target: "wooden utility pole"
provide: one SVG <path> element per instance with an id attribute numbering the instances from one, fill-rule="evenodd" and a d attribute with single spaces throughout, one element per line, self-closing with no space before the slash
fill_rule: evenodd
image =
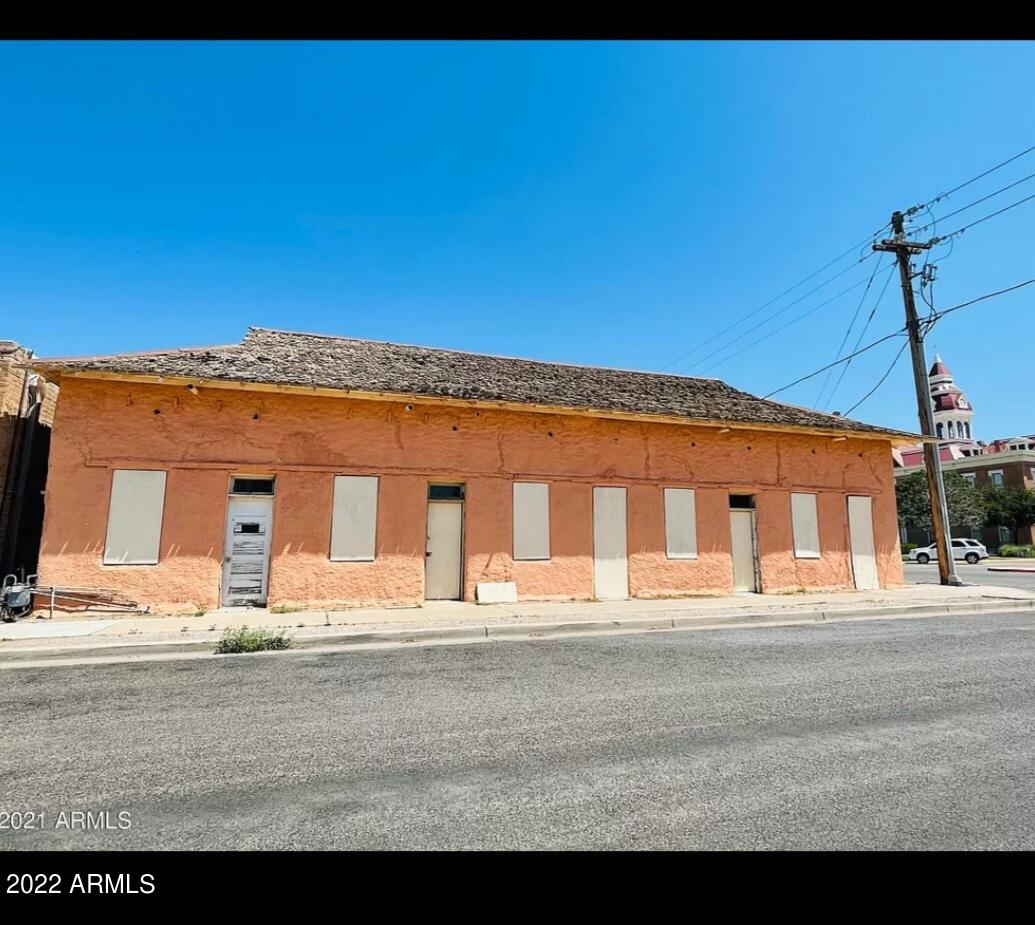
<path id="1" fill-rule="evenodd" d="M 908 241 L 905 236 L 903 212 L 897 211 L 892 214 L 891 224 L 894 237 L 873 245 L 874 250 L 895 253 L 898 264 L 906 318 L 906 325 L 911 351 L 921 433 L 928 437 L 936 437 L 933 414 L 933 406 L 927 374 L 923 340 L 917 315 L 912 284 L 913 275 L 911 257 L 930 248 L 932 244 Z M 961 585 L 952 556 L 948 513 L 940 457 L 940 447 L 936 441 L 925 441 L 923 446 L 940 580 L 941 585 Z"/>

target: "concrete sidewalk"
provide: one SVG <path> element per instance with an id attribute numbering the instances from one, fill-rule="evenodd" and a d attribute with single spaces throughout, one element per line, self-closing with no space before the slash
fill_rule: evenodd
<path id="1" fill-rule="evenodd" d="M 458 602 L 427 602 L 423 607 L 275 613 L 265 609 L 240 608 L 217 610 L 198 617 L 101 617 L 97 614 L 25 620 L 14 624 L 0 624 L 0 661 L 95 656 L 207 652 L 226 628 L 245 626 L 285 630 L 297 649 L 325 646 L 480 641 L 502 638 L 529 638 L 599 632 L 632 632 L 817 621 L 943 615 L 948 613 L 1035 610 L 1035 593 L 1012 587 L 971 586 L 952 588 L 931 584 L 876 591 L 815 592 L 789 595 L 751 594 L 704 598 L 594 602 L 529 602 L 486 605 Z"/>

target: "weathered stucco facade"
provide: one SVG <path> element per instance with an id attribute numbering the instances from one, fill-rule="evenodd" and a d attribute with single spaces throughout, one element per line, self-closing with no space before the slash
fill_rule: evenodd
<path id="1" fill-rule="evenodd" d="M 42 583 L 116 589 L 162 613 L 206 610 L 219 606 L 229 479 L 234 474 L 275 476 L 268 595 L 269 606 L 333 607 L 423 603 L 428 485 L 430 481 L 464 482 L 463 597 L 472 601 L 478 581 L 515 581 L 520 599 L 588 599 L 593 597 L 593 486 L 627 486 L 628 574 L 630 596 L 643 598 L 731 592 L 730 492 L 756 497 L 759 570 L 763 593 L 851 587 L 853 583 L 846 505 L 848 494 L 872 496 L 875 560 L 881 587 L 902 583 L 889 437 L 831 435 L 614 419 L 574 413 L 547 413 L 324 395 L 216 387 L 65 377 L 55 417 L 40 572 Z M 113 470 L 158 468 L 167 472 L 159 560 L 155 565 L 102 565 Z M 378 475 L 376 557 L 370 562 L 335 562 L 329 557 L 333 477 L 346 474 Z M 550 559 L 515 562 L 512 553 L 512 484 L 519 479 L 550 484 Z M 698 557 L 692 560 L 667 558 L 663 494 L 665 486 L 696 489 Z M 790 491 L 816 492 L 821 557 L 795 558 L 792 534 Z"/>

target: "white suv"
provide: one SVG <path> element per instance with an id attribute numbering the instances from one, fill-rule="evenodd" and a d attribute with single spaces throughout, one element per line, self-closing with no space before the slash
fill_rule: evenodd
<path id="1" fill-rule="evenodd" d="M 989 555 L 985 546 L 976 540 L 970 539 L 952 539 L 951 543 L 954 560 L 963 560 L 970 564 L 977 564 L 981 559 L 988 558 Z M 935 543 L 929 546 L 915 548 L 909 554 L 910 558 L 920 564 L 926 564 L 937 557 L 937 549 Z"/>

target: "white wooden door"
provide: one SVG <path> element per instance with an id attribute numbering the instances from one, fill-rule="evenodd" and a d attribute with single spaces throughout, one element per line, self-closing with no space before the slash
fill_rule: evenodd
<path id="1" fill-rule="evenodd" d="M 461 598 L 462 561 L 463 503 L 448 501 L 428 501 L 425 598 L 429 600 L 457 600 Z"/>
<path id="2" fill-rule="evenodd" d="M 621 487 L 595 487 L 593 491 L 594 573 L 594 596 L 601 600 L 623 600 L 629 597 L 628 579 L 626 489 Z"/>
<path id="3" fill-rule="evenodd" d="M 872 499 L 868 496 L 848 496 L 847 503 L 852 565 L 855 587 L 861 590 L 879 589 L 879 584 L 876 566 L 872 514 Z"/>
<path id="4" fill-rule="evenodd" d="M 226 606 L 249 605 L 264 605 L 267 597 L 268 573 L 273 499 L 238 498 L 230 497 L 228 505 L 222 584 L 222 604 Z"/>
<path id="5" fill-rule="evenodd" d="M 756 556 L 755 521 L 755 512 L 750 509 L 730 509 L 731 553 L 733 568 L 733 583 L 734 591 L 758 592 Z"/>

